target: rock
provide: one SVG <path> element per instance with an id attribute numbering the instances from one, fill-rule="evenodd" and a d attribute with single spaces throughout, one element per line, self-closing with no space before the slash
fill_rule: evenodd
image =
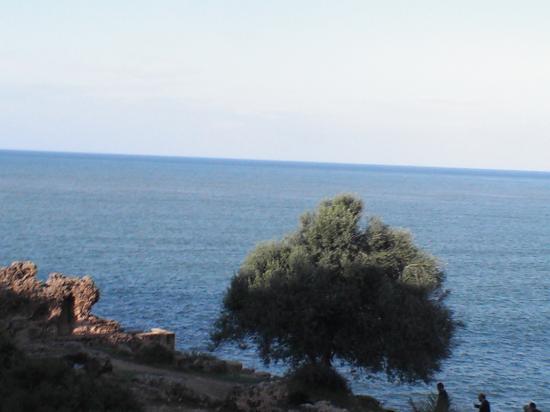
<path id="1" fill-rule="evenodd" d="M 9 295 L 10 300 L 16 304 L 18 313 L 26 316 L 28 321 L 38 321 L 57 326 L 57 335 L 70 335 L 77 322 L 87 320 L 91 315 L 91 307 L 99 300 L 99 292 L 92 280 L 88 277 L 81 278 L 66 277 L 58 273 L 52 273 L 44 284 L 36 278 L 37 268 L 32 262 L 14 262 L 9 267 L 0 269 L 0 286 L 4 295 Z"/>
<path id="2" fill-rule="evenodd" d="M 55 309 L 60 310 L 60 316 L 64 315 L 61 312 L 65 311 L 65 316 L 69 317 L 75 321 L 85 320 L 90 317 L 92 306 L 99 301 L 100 296 L 99 291 L 92 279 L 88 276 L 81 278 L 67 277 L 59 273 L 52 273 L 49 277 L 45 284 L 45 294 L 50 302 L 55 301 L 57 305 Z"/>
<path id="3" fill-rule="evenodd" d="M 0 269 L 0 287 L 13 289 L 12 290 L 15 294 L 22 295 L 26 294 L 30 291 L 35 290 L 39 283 L 36 278 L 37 268 L 35 264 L 31 262 L 14 262 L 8 267 Z"/>
<path id="4" fill-rule="evenodd" d="M 37 279 L 37 266 L 31 262 L 14 262 L 9 267 L 0 268 L 0 317 L 3 323 L 7 323 L 7 329 L 20 343 L 40 337 L 49 338 L 72 336 L 79 336 L 85 338 L 100 339 L 106 343 L 117 344 L 124 342 L 129 342 L 135 339 L 132 335 L 122 332 L 120 325 L 115 321 L 98 318 L 91 313 L 92 307 L 101 297 L 98 289 L 91 278 L 87 276 L 82 278 L 65 276 L 59 273 L 52 273 L 45 283 Z"/>

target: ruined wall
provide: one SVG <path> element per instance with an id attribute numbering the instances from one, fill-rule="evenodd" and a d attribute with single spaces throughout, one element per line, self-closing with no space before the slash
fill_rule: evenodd
<path id="1" fill-rule="evenodd" d="M 87 276 L 81 278 L 65 276 L 59 273 L 52 273 L 45 283 L 37 279 L 37 266 L 31 262 L 14 262 L 9 267 L 0 268 L 0 325 L 13 335 L 20 335 L 24 332 L 31 334 L 30 338 L 37 337 L 54 337 L 74 335 L 104 335 L 115 340 L 129 340 L 132 336 L 122 333 L 119 323 L 114 321 L 98 318 L 91 313 L 92 307 L 99 299 L 100 295 L 98 289 L 91 278 Z"/>

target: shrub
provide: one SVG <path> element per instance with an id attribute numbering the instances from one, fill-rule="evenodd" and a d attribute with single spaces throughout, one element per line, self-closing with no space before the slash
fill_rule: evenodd
<path id="1" fill-rule="evenodd" d="M 61 412 L 82 411 L 140 411 L 141 408 L 128 388 L 113 379 L 97 378 L 82 371 L 75 371 L 66 360 L 58 359 L 32 359 L 27 357 L 13 345 L 7 337 L 0 334 L 0 412 L 31 412 L 38 411 L 42 412 L 57 411 Z"/>
<path id="2" fill-rule="evenodd" d="M 136 359 L 141 362 L 151 364 L 155 364 L 164 365 L 173 363 L 174 359 L 174 352 L 167 348 L 159 344 L 149 344 L 141 347 L 138 351 L 136 355 Z"/>
<path id="3" fill-rule="evenodd" d="M 351 391 L 345 378 L 340 375 L 335 369 L 329 366 L 317 363 L 307 363 L 293 370 L 288 376 L 289 402 L 293 404 L 301 404 L 311 400 L 318 394 L 322 394 L 323 397 L 345 396 L 349 395 Z"/>

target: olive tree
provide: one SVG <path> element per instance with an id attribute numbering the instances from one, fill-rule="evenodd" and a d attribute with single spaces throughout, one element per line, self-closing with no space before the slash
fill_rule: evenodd
<path id="1" fill-rule="evenodd" d="M 390 380 L 428 381 L 450 353 L 456 323 L 451 312 L 444 304 L 446 294 L 442 286 L 444 274 L 437 260 L 414 244 L 411 235 L 406 231 L 390 227 L 377 218 L 372 218 L 364 225 L 362 221 L 363 205 L 361 200 L 348 194 L 321 203 L 317 209 L 302 216 L 297 230 L 279 241 L 260 244 L 249 254 L 232 280 L 224 298 L 222 310 L 211 338 L 216 346 L 228 341 L 253 340 L 265 362 L 282 360 L 296 366 L 307 364 L 330 366 L 335 359 L 346 362 L 369 372 L 385 372 Z"/>

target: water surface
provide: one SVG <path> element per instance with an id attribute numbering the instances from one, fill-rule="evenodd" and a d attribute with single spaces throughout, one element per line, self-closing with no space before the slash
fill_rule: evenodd
<path id="1" fill-rule="evenodd" d="M 224 289 L 246 255 L 258 241 L 279 238 L 296 227 L 301 212 L 315 207 L 322 199 L 347 191 L 363 197 L 368 214 L 381 216 L 388 224 L 409 228 L 420 245 L 443 260 L 448 275 L 446 285 L 452 292 L 448 302 L 467 327 L 459 332 L 456 351 L 437 378 L 445 381 L 448 391 L 458 404 L 468 411 L 478 391 L 486 391 L 496 411 L 518 410 L 532 397 L 542 410 L 550 409 L 550 174 L 468 170 L 147 157 L 88 155 L 0 151 L 0 266 L 15 260 L 34 260 L 44 278 L 51 271 L 92 275 L 103 293 L 95 313 L 121 321 L 128 328 L 164 327 L 176 331 L 178 348 L 206 350 L 212 321 L 217 317 Z M 379 378 L 354 377 L 354 390 L 374 395 L 394 407 L 405 409 L 407 398 L 428 392 L 432 387 L 391 385 Z M 219 355 L 244 361 L 249 367 L 263 367 L 253 350 L 221 349 Z"/>

